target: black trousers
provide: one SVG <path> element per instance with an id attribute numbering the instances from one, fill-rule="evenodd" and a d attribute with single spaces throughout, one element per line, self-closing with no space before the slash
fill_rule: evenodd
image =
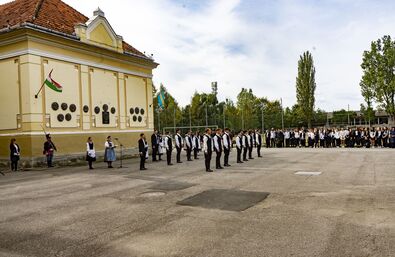
<path id="1" fill-rule="evenodd" d="M 270 148 L 270 142 L 271 142 L 270 138 L 267 138 L 266 141 L 266 148 Z"/>
<path id="2" fill-rule="evenodd" d="M 188 162 L 190 160 L 192 160 L 191 157 L 192 149 L 191 148 L 187 148 L 186 150 L 187 154 L 187 158 Z"/>
<path id="3" fill-rule="evenodd" d="M 196 148 L 194 148 L 194 159 L 197 159 L 198 157 L 198 149 Z"/>
<path id="4" fill-rule="evenodd" d="M 238 163 L 242 161 L 241 160 L 242 148 L 238 149 L 240 148 L 236 148 L 237 150 L 237 161 Z"/>
<path id="5" fill-rule="evenodd" d="M 170 150 L 166 150 L 167 162 L 168 165 L 171 164 L 172 149 L 168 149 Z"/>
<path id="6" fill-rule="evenodd" d="M 152 148 L 152 161 L 156 161 L 157 159 L 156 157 L 158 153 L 158 147 L 157 145 L 153 145 Z"/>
<path id="7" fill-rule="evenodd" d="M 271 138 L 270 140 L 270 144 L 272 148 L 275 148 L 276 147 L 276 143 L 275 138 Z"/>
<path id="8" fill-rule="evenodd" d="M 88 164 L 90 169 L 94 168 L 92 167 L 93 163 L 93 161 L 92 160 L 88 160 Z"/>
<path id="9" fill-rule="evenodd" d="M 14 161 L 11 161 L 11 170 L 13 171 L 17 171 L 18 165 L 18 160 Z"/>
<path id="10" fill-rule="evenodd" d="M 144 169 L 145 167 L 145 165 L 146 155 L 144 151 L 140 156 L 140 169 Z"/>
<path id="11" fill-rule="evenodd" d="M 290 146 L 290 139 L 285 139 L 285 146 L 288 147 Z"/>
<path id="12" fill-rule="evenodd" d="M 261 157 L 261 145 L 257 145 L 257 153 L 258 157 Z"/>
<path id="13" fill-rule="evenodd" d="M 222 151 L 218 151 L 218 153 L 216 150 L 216 168 L 220 168 L 221 166 L 221 161 Z"/>
<path id="14" fill-rule="evenodd" d="M 205 157 L 205 165 L 206 171 L 210 170 L 210 165 L 212 154 L 212 152 L 206 152 L 208 153 L 204 153 Z"/>
<path id="15" fill-rule="evenodd" d="M 176 153 L 176 158 L 177 162 L 180 162 L 182 160 L 180 159 L 181 151 L 183 149 L 176 147 L 177 155 Z"/>
<path id="16" fill-rule="evenodd" d="M 224 165 L 228 165 L 229 163 L 229 159 L 230 149 L 228 149 L 224 148 Z"/>
<path id="17" fill-rule="evenodd" d="M 251 145 L 248 150 L 248 153 L 249 159 L 252 159 L 252 152 L 253 148 Z"/>
<path id="18" fill-rule="evenodd" d="M 248 148 L 246 147 L 244 147 L 243 152 L 243 160 L 247 160 L 247 156 Z"/>

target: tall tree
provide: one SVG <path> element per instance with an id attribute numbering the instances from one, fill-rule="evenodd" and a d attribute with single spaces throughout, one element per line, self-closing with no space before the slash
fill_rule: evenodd
<path id="1" fill-rule="evenodd" d="M 308 127 L 311 127 L 311 122 L 313 118 L 314 113 L 315 99 L 315 91 L 316 87 L 315 76 L 315 69 L 312 54 L 308 51 L 299 57 L 301 58 L 298 62 L 298 75 L 296 79 L 296 87 L 297 105 L 299 106 L 301 115 L 304 120 L 308 125 Z"/>
<path id="2" fill-rule="evenodd" d="M 387 35 L 382 38 L 372 42 L 370 51 L 365 51 L 363 54 L 363 61 L 361 66 L 363 71 L 363 75 L 360 83 L 362 96 L 364 97 L 368 109 L 372 108 L 372 102 L 374 101 L 388 113 L 393 119 L 395 115 L 395 41 L 392 41 L 391 37 Z"/>

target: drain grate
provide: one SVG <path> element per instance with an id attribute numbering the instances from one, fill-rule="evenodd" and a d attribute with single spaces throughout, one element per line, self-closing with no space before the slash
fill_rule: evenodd
<path id="1" fill-rule="evenodd" d="M 207 190 L 178 202 L 176 203 L 180 205 L 199 207 L 210 209 L 217 209 L 231 211 L 243 211 L 255 205 L 264 200 L 268 197 L 269 193 L 265 192 L 256 192 L 235 190 L 213 189 L 211 190 Z"/>

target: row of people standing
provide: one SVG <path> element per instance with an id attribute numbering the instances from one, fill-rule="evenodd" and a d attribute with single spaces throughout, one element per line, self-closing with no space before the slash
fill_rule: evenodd
<path id="1" fill-rule="evenodd" d="M 326 148 L 333 147 L 364 147 L 368 148 L 373 147 L 390 147 L 395 148 L 395 127 L 391 129 L 385 128 L 350 128 L 348 129 L 328 128 L 300 129 L 292 129 L 288 130 L 272 129 L 265 132 L 266 147 L 322 147 Z"/>

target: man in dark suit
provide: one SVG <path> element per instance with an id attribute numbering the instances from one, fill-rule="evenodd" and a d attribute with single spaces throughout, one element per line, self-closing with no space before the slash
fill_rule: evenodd
<path id="1" fill-rule="evenodd" d="M 219 127 L 216 131 L 216 133 L 213 139 L 214 141 L 214 149 L 216 153 L 216 169 L 223 169 L 223 167 L 221 165 L 221 157 L 223 148 L 222 145 L 222 131 Z"/>
<path id="2" fill-rule="evenodd" d="M 172 150 L 173 148 L 172 139 L 169 131 L 167 131 L 164 139 L 167 159 L 167 164 L 170 165 L 174 165 L 171 162 Z"/>
<path id="3" fill-rule="evenodd" d="M 141 133 L 140 136 L 140 138 L 138 142 L 139 147 L 140 163 L 140 170 L 146 170 L 145 165 L 146 154 L 148 149 L 148 146 L 145 137 L 144 133 Z"/>
<path id="4" fill-rule="evenodd" d="M 227 167 L 232 166 L 230 165 L 229 164 L 229 157 L 230 151 L 232 144 L 231 139 L 229 133 L 229 128 L 225 128 L 225 133 L 223 135 L 223 141 L 224 159 L 224 166 Z"/>
<path id="5" fill-rule="evenodd" d="M 176 132 L 175 139 L 176 153 L 176 157 L 177 163 L 182 163 L 181 161 L 180 154 L 181 156 L 181 152 L 183 145 L 183 139 L 180 133 L 180 129 L 177 129 Z"/>
<path id="6" fill-rule="evenodd" d="M 258 129 L 257 128 L 255 135 L 256 138 L 255 139 L 257 150 L 257 154 L 259 158 L 263 157 L 261 156 L 261 152 L 262 140 L 261 131 Z"/>
<path id="7" fill-rule="evenodd" d="M 213 144 L 211 134 L 211 129 L 209 128 L 207 128 L 203 137 L 203 150 L 205 158 L 205 164 L 206 172 L 212 172 L 214 171 L 210 169 L 210 165 L 213 149 Z"/>
<path id="8" fill-rule="evenodd" d="M 153 162 L 157 161 L 156 157 L 158 153 L 159 145 L 158 131 L 156 130 L 155 130 L 151 137 L 152 153 L 152 160 Z"/>

